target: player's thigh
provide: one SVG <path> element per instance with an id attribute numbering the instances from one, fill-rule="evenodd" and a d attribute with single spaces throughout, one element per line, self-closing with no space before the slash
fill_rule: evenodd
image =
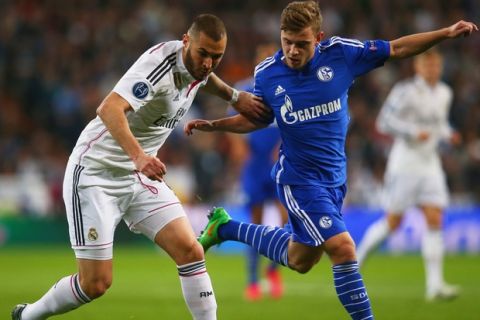
<path id="1" fill-rule="evenodd" d="M 283 205 L 287 208 L 288 212 L 289 225 L 292 231 L 292 240 L 311 247 L 318 247 L 331 237 L 341 233 L 347 231 L 341 212 L 341 209 L 346 191 L 346 186 L 333 187 L 307 186 L 278 185 L 278 193 Z"/>
<path id="2" fill-rule="evenodd" d="M 142 233 L 152 241 L 154 241 L 155 237 L 159 231 L 172 221 L 178 218 L 186 216 L 180 201 L 171 188 L 163 182 L 150 180 L 142 174 L 138 172 L 139 178 L 135 183 L 133 197 L 123 218 L 130 230 L 136 233 Z"/>
<path id="3" fill-rule="evenodd" d="M 400 215 L 404 213 L 408 208 L 416 204 L 418 189 L 421 183 L 421 177 L 415 174 L 397 173 L 386 172 L 384 181 L 385 179 L 383 194 L 383 202 L 385 210 L 389 213 L 395 215 L 395 214 Z"/>
<path id="4" fill-rule="evenodd" d="M 445 176 L 440 170 L 434 174 L 424 175 L 422 181 L 421 186 L 418 191 L 418 205 L 424 207 L 440 208 L 444 208 L 448 204 L 449 200 L 448 189 Z"/>
<path id="5" fill-rule="evenodd" d="M 197 261 L 204 259 L 203 249 L 196 239 L 195 235 L 190 223 L 186 217 L 181 217 L 170 222 L 158 232 L 155 238 L 155 243 L 167 252 L 177 264 L 180 265 Z"/>
<path id="6" fill-rule="evenodd" d="M 175 193 L 166 184 L 162 182 L 146 180 L 146 176 L 141 178 L 149 183 L 149 188 L 139 189 L 129 207 L 124 219 L 129 227 L 134 232 L 141 233 L 164 249 L 178 264 L 182 262 L 184 258 L 187 260 L 193 259 L 191 255 L 199 257 L 198 250 L 203 258 L 203 251 L 197 241 L 193 230 L 186 216 L 184 209 Z"/>
<path id="7" fill-rule="evenodd" d="M 63 192 L 66 208 L 70 239 L 72 247 L 75 251 L 77 258 L 84 258 L 88 259 L 97 257 L 95 252 L 100 252 L 100 260 L 111 259 L 111 248 L 113 244 L 114 231 L 122 216 L 122 211 L 126 208 L 129 197 L 129 192 L 128 187 L 131 182 L 127 178 L 123 179 L 119 177 L 114 178 L 109 171 L 95 172 L 81 166 L 69 163 L 65 175 Z M 90 250 L 105 249 L 110 247 L 110 256 L 105 257 L 105 251 L 88 251 Z"/>

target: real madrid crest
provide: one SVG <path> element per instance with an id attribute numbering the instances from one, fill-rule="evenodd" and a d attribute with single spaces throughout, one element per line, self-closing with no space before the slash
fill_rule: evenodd
<path id="1" fill-rule="evenodd" d="M 90 228 L 88 232 L 88 236 L 87 236 L 90 241 L 96 241 L 98 238 L 98 234 L 95 228 Z"/>

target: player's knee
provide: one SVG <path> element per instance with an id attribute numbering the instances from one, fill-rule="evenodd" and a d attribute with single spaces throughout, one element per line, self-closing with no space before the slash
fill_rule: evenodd
<path id="1" fill-rule="evenodd" d="M 395 231 L 400 227 L 402 220 L 402 219 L 401 215 L 390 215 L 387 219 L 388 227 L 390 231 L 391 232 Z"/>
<path id="2" fill-rule="evenodd" d="M 111 287 L 112 281 L 113 280 L 109 277 L 104 277 L 106 278 L 101 278 L 95 279 L 81 283 L 82 289 L 87 296 L 91 299 L 95 299 L 105 294 L 107 290 Z"/>
<path id="3" fill-rule="evenodd" d="M 288 264 L 289 262 L 289 267 L 293 270 L 294 270 L 301 274 L 304 274 L 310 271 L 313 267 L 318 261 L 318 259 L 316 260 L 298 259 L 292 258 L 294 259 L 289 259 Z"/>
<path id="4" fill-rule="evenodd" d="M 355 245 L 352 241 L 348 241 L 346 238 L 344 241 L 340 241 L 330 248 L 328 253 L 333 264 L 339 264 L 347 262 L 356 260 L 355 249 Z"/>
<path id="5" fill-rule="evenodd" d="M 204 260 L 204 251 L 201 245 L 195 240 L 190 243 L 185 245 L 182 251 L 183 251 L 182 254 L 178 255 L 176 259 L 175 259 L 177 264 L 180 265 L 193 262 Z"/>
<path id="6" fill-rule="evenodd" d="M 301 264 L 296 264 L 290 267 L 294 270 L 301 274 L 305 274 L 311 270 L 313 266 L 313 264 L 311 263 L 299 263 Z"/>

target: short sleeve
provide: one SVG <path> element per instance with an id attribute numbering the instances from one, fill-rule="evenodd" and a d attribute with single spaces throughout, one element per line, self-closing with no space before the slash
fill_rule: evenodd
<path id="1" fill-rule="evenodd" d="M 163 90 L 167 92 L 170 83 L 168 73 L 172 66 L 167 58 L 159 60 L 158 56 L 150 54 L 148 50 L 138 59 L 122 77 L 115 86 L 113 90 L 129 102 L 132 108 L 136 111 L 153 99 L 153 97 Z M 163 71 L 161 73 L 160 62 L 163 61 Z"/>
<path id="2" fill-rule="evenodd" d="M 369 40 L 361 42 L 361 41 L 350 39 L 345 39 L 341 38 L 342 47 L 344 52 L 345 58 L 353 76 L 357 77 L 383 65 L 390 55 L 390 45 L 388 41 L 378 40 Z"/>

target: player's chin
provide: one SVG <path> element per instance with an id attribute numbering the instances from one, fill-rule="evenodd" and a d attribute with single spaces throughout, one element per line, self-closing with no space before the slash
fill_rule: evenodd
<path id="1" fill-rule="evenodd" d="M 194 76 L 195 80 L 202 81 L 206 79 L 207 79 L 211 72 L 212 71 L 201 71 L 197 72 Z"/>

